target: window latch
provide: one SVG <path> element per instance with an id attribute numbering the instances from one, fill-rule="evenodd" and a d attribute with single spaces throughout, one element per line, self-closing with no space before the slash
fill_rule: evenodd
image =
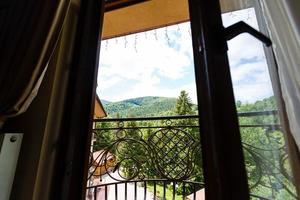
<path id="1" fill-rule="evenodd" d="M 242 21 L 240 21 L 224 29 L 224 33 L 226 41 L 230 40 L 238 35 L 242 33 L 248 33 L 265 44 L 268 47 L 272 45 L 272 41 L 266 36 L 252 27 L 246 23 Z"/>

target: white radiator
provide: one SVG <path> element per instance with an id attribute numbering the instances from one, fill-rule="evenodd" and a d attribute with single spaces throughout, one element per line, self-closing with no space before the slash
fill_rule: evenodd
<path id="1" fill-rule="evenodd" d="M 17 162 L 21 145 L 23 134 L 19 133 L 8 133 L 4 134 L 0 133 L 2 138 L 3 139 L 0 138 L 0 200 L 9 200 L 11 190 L 14 178 Z"/>

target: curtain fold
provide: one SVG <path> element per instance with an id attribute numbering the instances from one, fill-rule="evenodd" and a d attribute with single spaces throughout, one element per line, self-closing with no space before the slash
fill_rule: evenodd
<path id="1" fill-rule="evenodd" d="M 47 64 L 52 54 L 60 33 L 69 4 L 69 0 L 35 0 L 21 1 L 13 0 L 7 2 L 6 6 L 0 11 L 1 16 L 0 23 L 1 27 L 0 34 L 1 49 L 0 60 L 0 128 L 6 118 L 15 116 L 24 113 L 36 95 L 45 73 L 47 69 Z"/>
<path id="2" fill-rule="evenodd" d="M 279 0 L 264 0 L 260 1 L 270 34 L 273 44 L 274 51 L 278 66 L 278 70 L 283 97 L 287 112 L 290 128 L 293 136 L 299 149 L 300 149 L 300 55 L 300 6 L 300 2 L 296 0 L 285 1 Z"/>

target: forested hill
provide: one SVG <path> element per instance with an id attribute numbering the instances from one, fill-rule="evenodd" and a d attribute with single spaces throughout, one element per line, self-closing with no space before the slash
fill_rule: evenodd
<path id="1" fill-rule="evenodd" d="M 146 96 L 148 97 L 142 97 L 130 99 L 125 100 L 117 102 L 110 102 L 105 100 L 101 100 L 102 103 L 109 117 L 138 117 L 161 116 L 166 116 L 177 115 L 174 113 L 176 105 L 176 98 L 162 97 Z M 273 96 L 269 97 L 262 100 L 259 100 L 253 103 L 242 103 L 239 101 L 236 102 L 238 112 L 246 112 L 257 111 L 272 110 L 276 109 L 276 105 L 275 100 Z M 194 104 L 192 108 L 194 114 L 198 113 L 196 112 L 197 108 Z"/>
<path id="2" fill-rule="evenodd" d="M 176 98 L 160 97 L 149 96 L 145 97 L 142 97 L 130 99 L 125 100 L 117 102 L 111 102 L 103 100 L 101 100 L 106 111 L 109 117 L 138 117 L 142 116 L 146 117 L 151 116 L 160 116 L 164 114 L 167 114 L 168 112 L 173 110 L 176 104 Z"/>

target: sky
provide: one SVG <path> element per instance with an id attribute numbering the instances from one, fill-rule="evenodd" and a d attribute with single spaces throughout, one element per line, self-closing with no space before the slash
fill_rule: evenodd
<path id="1" fill-rule="evenodd" d="M 100 55 L 97 94 L 102 99 L 113 102 L 136 97 L 150 96 L 177 97 L 181 90 L 186 90 L 195 104 L 197 100 L 191 37 L 189 22 L 145 32 L 102 41 Z M 243 34 L 228 42 L 229 49 L 228 54 L 232 78 L 234 89 L 235 99 L 244 102 L 253 102 L 273 95 L 265 57 L 261 43 L 247 34 Z M 223 21 L 225 27 L 241 20 L 242 20 L 258 30 L 255 14 L 253 9 L 244 10 L 228 13 L 222 15 Z"/>

